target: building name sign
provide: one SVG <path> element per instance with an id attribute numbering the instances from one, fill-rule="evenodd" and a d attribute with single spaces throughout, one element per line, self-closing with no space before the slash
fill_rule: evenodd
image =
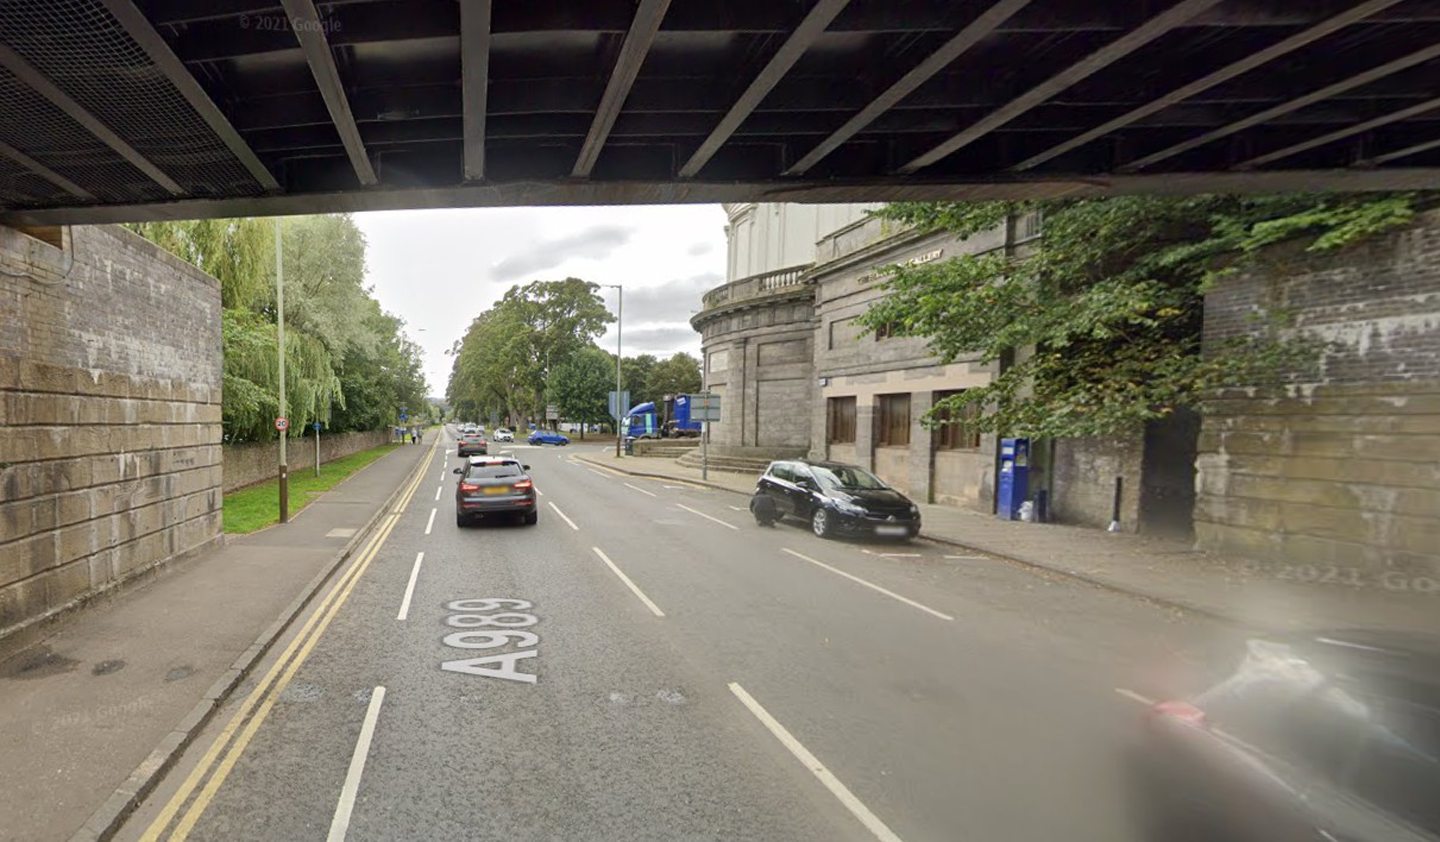
<path id="1" fill-rule="evenodd" d="M 939 248 L 910 258 L 897 264 L 904 267 L 912 267 L 935 261 L 943 256 L 944 248 Z M 869 283 L 879 277 L 880 272 L 872 270 L 859 277 L 859 283 Z"/>

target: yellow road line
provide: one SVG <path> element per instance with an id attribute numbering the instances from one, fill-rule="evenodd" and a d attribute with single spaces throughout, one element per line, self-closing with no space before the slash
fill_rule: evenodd
<path id="1" fill-rule="evenodd" d="M 183 842 L 195 825 L 272 709 L 279 696 L 305 661 L 353 590 L 365 570 L 379 551 L 378 545 L 374 552 L 362 560 L 360 567 L 331 606 L 313 633 L 270 690 L 243 730 L 231 745 L 205 786 L 195 798 L 169 838 L 175 842 Z M 390 514 L 382 533 L 386 538 L 399 517 Z"/>
<path id="2" fill-rule="evenodd" d="M 326 594 L 291 642 L 247 698 L 176 792 L 141 837 L 141 842 L 155 842 L 202 780 L 241 725 L 282 671 L 286 663 L 301 647 L 327 609 L 341 592 L 363 572 L 363 565 L 378 552 L 397 516 L 393 513 L 366 545 L 364 550 Z M 423 460 L 401 496 L 408 500 L 420 483 L 428 460 Z"/>

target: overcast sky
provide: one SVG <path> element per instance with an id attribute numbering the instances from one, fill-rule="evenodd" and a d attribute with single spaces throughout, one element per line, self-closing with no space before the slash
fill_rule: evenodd
<path id="1" fill-rule="evenodd" d="M 430 395 L 444 395 L 451 361 L 443 352 L 462 336 L 470 321 L 514 284 L 573 276 L 599 284 L 624 284 L 624 354 L 668 355 L 678 350 L 699 354 L 699 336 L 687 324 L 704 291 L 723 282 L 725 270 L 724 211 L 717 205 L 691 205 L 398 211 L 358 213 L 353 216 L 367 239 L 368 280 L 383 308 L 405 320 L 407 333 L 423 347 Z M 614 325 L 600 341 L 603 348 L 615 348 Z M 614 311 L 614 290 L 605 290 L 606 302 Z"/>

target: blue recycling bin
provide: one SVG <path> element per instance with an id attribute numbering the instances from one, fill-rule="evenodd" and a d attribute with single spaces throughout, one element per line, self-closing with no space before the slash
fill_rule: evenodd
<path id="1" fill-rule="evenodd" d="M 997 486 L 997 515 L 1000 519 L 1009 520 L 1019 519 L 1019 510 L 1028 497 L 1028 485 L 1030 441 L 1028 438 L 1001 438 L 1000 468 Z"/>

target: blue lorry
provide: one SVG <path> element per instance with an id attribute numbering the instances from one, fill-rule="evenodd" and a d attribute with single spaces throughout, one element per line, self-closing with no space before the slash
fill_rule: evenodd
<path id="1" fill-rule="evenodd" d="M 623 421 L 626 438 L 694 437 L 700 435 L 702 423 L 690 419 L 690 401 L 688 395 L 665 396 L 658 408 L 656 402 L 645 402 L 632 407 Z"/>

